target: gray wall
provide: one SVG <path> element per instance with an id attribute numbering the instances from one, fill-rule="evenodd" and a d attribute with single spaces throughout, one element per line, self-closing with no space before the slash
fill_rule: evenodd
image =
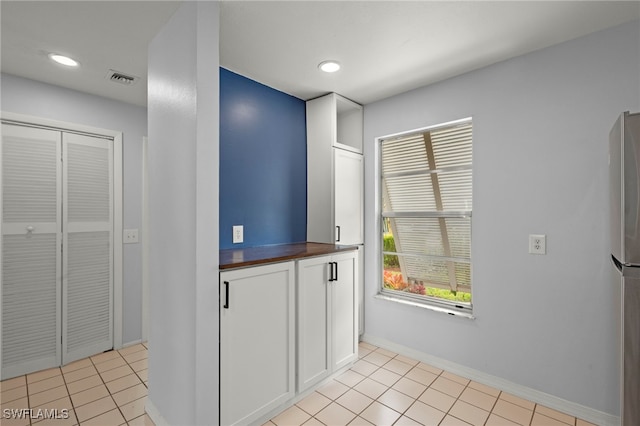
<path id="1" fill-rule="evenodd" d="M 366 334 L 391 341 L 606 413 L 618 414 L 618 358 L 616 320 L 618 312 L 609 258 L 608 221 L 608 133 L 618 115 L 625 110 L 640 111 L 640 23 L 636 21 L 475 71 L 452 79 L 365 106 L 366 248 Z M 474 321 L 374 298 L 380 281 L 379 239 L 376 198 L 378 177 L 374 138 L 472 116 L 474 133 L 472 262 Z M 528 233 L 547 234 L 547 256 L 528 255 Z"/>
<path id="2" fill-rule="evenodd" d="M 123 170 L 124 178 L 123 206 L 124 212 L 123 223 L 124 229 L 141 228 L 142 190 L 142 138 L 147 133 L 147 112 L 145 108 L 71 90 L 3 73 L 0 77 L 2 98 L 1 111 L 23 114 L 123 132 Z M 141 313 L 142 293 L 141 244 L 125 244 L 123 251 L 123 344 L 141 340 Z"/>
<path id="3" fill-rule="evenodd" d="M 149 84 L 148 111 L 149 131 L 150 291 L 149 393 L 147 405 L 157 423 L 184 424 L 207 424 L 218 418 L 218 322 L 218 276 L 219 106 L 219 69 L 218 48 L 219 12 L 217 2 L 186 2 L 171 18 L 149 45 Z"/>

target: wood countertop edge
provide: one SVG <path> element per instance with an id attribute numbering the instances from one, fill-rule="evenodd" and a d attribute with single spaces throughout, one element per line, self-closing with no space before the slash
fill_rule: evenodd
<path id="1" fill-rule="evenodd" d="M 304 242 L 302 243 L 297 243 L 234 249 L 228 249 L 220 250 L 219 261 L 219 268 L 221 271 L 260 265 L 271 263 L 283 262 L 317 256 L 328 255 L 335 253 L 357 250 L 358 245 L 340 245 L 321 243 Z"/>

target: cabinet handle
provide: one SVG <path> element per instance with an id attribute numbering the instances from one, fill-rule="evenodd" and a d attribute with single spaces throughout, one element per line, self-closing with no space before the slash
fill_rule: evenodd
<path id="1" fill-rule="evenodd" d="M 335 274 L 334 281 L 338 281 L 338 264 L 337 262 L 333 262 L 333 263 L 335 267 Z"/>
<path id="2" fill-rule="evenodd" d="M 223 308 L 228 309 L 229 307 L 229 283 L 228 281 L 224 281 L 225 289 L 225 303 L 223 306 Z"/>
<path id="3" fill-rule="evenodd" d="M 331 282 L 335 281 L 335 280 L 333 276 L 333 262 L 329 262 L 328 264 L 329 268 L 329 277 L 328 281 Z"/>
<path id="4" fill-rule="evenodd" d="M 336 226 L 337 230 L 337 235 L 336 242 L 340 242 L 340 232 L 341 234 L 340 226 Z"/>

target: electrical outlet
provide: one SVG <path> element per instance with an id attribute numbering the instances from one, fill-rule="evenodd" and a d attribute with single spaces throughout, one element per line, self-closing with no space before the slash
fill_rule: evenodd
<path id="1" fill-rule="evenodd" d="M 126 244 L 138 243 L 138 229 L 124 229 L 123 232 L 124 234 L 123 243 Z"/>
<path id="2" fill-rule="evenodd" d="M 233 243 L 235 244 L 239 243 L 243 243 L 243 226 L 241 225 L 234 225 L 233 228 Z"/>
<path id="3" fill-rule="evenodd" d="M 542 234 L 530 234 L 529 237 L 529 254 L 537 254 L 542 255 L 546 254 L 546 235 Z"/>

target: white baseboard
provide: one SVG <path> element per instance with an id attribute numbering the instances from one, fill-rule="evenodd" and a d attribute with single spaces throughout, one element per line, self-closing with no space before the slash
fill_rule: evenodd
<path id="1" fill-rule="evenodd" d="M 148 416 L 149 416 L 156 426 L 170 426 L 166 419 L 162 416 L 157 408 L 147 396 L 145 404 L 145 410 Z"/>
<path id="2" fill-rule="evenodd" d="M 142 343 L 143 343 L 143 341 L 142 339 L 138 339 L 130 342 L 124 343 L 120 349 L 123 349 L 130 346 L 136 345 Z"/>
<path id="3" fill-rule="evenodd" d="M 496 388 L 514 395 L 559 411 L 592 423 L 603 426 L 619 426 L 621 422 L 620 417 L 603 412 L 533 389 L 518 384 L 438 357 L 433 356 L 399 344 L 365 333 L 362 337 L 362 341 L 423 362 L 488 386 Z"/>

